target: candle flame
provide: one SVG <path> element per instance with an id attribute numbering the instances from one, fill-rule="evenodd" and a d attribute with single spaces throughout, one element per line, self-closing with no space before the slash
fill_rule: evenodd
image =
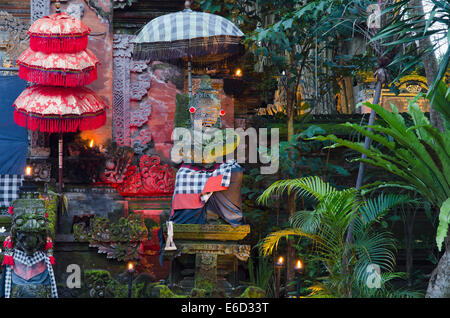
<path id="1" fill-rule="evenodd" d="M 30 176 L 32 173 L 32 168 L 31 166 L 27 166 L 25 170 L 25 174 L 28 176 Z"/>
<path id="2" fill-rule="evenodd" d="M 94 141 L 95 140 L 91 139 L 89 145 L 89 146 L 91 149 L 94 145 Z"/>
<path id="3" fill-rule="evenodd" d="M 302 262 L 299 260 L 297 260 L 295 267 L 297 269 L 301 269 L 303 266 Z"/>
<path id="4" fill-rule="evenodd" d="M 132 262 L 129 262 L 128 265 L 128 270 L 132 270 L 134 267 Z"/>
<path id="5" fill-rule="evenodd" d="M 280 264 L 280 265 L 284 263 L 284 259 L 281 255 L 278 259 L 278 264 Z"/>
<path id="6" fill-rule="evenodd" d="M 241 77 L 242 75 L 242 71 L 239 67 L 235 72 L 235 74 L 237 77 Z"/>

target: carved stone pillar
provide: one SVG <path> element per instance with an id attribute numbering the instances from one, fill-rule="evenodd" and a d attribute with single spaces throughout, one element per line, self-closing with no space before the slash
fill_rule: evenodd
<path id="1" fill-rule="evenodd" d="M 195 260 L 195 279 L 197 286 L 201 287 L 205 287 L 209 285 L 211 286 L 215 286 L 217 282 L 217 254 L 209 253 L 197 253 Z"/>
<path id="2" fill-rule="evenodd" d="M 36 131 L 29 131 L 29 153 L 30 157 L 48 157 L 50 154 L 50 149 L 49 134 Z M 50 0 L 31 0 L 31 15 L 30 20 L 31 24 L 42 17 L 50 14 Z"/>
<path id="3" fill-rule="evenodd" d="M 113 122 L 112 133 L 114 141 L 120 146 L 130 146 L 130 93 L 130 68 L 131 66 L 133 45 L 130 42 L 134 35 L 127 35 L 115 34 L 113 40 L 113 74 L 114 78 L 113 83 L 113 107 L 112 114 Z"/>
<path id="4" fill-rule="evenodd" d="M 45 16 L 50 14 L 50 0 L 31 0 L 31 18 L 30 16 L 31 23 Z"/>

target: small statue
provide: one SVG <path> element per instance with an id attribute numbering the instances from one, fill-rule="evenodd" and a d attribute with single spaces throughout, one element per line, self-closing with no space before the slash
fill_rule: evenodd
<path id="1" fill-rule="evenodd" d="M 4 242 L 5 254 L 2 266 L 3 266 L 1 283 L 0 288 L 0 296 L 7 298 L 56 298 L 58 297 L 53 269 L 54 260 L 53 253 L 53 242 L 49 236 L 49 223 L 43 201 L 39 199 L 34 199 L 28 198 L 24 199 L 20 198 L 14 202 L 13 206 L 8 210 L 12 215 L 11 235 L 6 238 Z"/>
<path id="2" fill-rule="evenodd" d="M 220 117 L 226 113 L 221 107 L 221 103 L 217 91 L 212 88 L 210 76 L 203 76 L 199 88 L 192 98 L 186 110 L 190 112 L 191 128 L 190 132 L 193 138 L 187 138 L 188 141 L 182 140 L 179 154 L 175 152 L 183 161 L 176 175 L 174 194 L 172 200 L 172 209 L 171 222 L 182 224 L 203 224 L 209 221 L 220 222 L 221 218 L 234 227 L 242 224 L 242 215 L 241 206 L 242 202 L 241 191 L 243 168 L 233 159 L 223 163 L 223 158 L 234 151 L 239 143 L 239 135 L 232 131 L 222 130 Z M 200 133 L 202 137 L 197 139 L 195 135 Z M 190 144 L 194 140 L 194 152 Z"/>
<path id="3" fill-rule="evenodd" d="M 164 250 L 176 250 L 177 248 L 173 240 L 173 235 L 174 237 L 173 230 L 173 223 L 172 221 L 168 221 L 167 223 L 166 221 L 167 227 L 167 238 Z"/>

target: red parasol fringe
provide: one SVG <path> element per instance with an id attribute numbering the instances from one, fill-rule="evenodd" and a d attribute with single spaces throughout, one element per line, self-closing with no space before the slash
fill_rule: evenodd
<path id="1" fill-rule="evenodd" d="M 85 114 L 76 118 L 47 118 L 37 117 L 15 110 L 14 113 L 14 121 L 21 126 L 33 130 L 38 130 L 42 132 L 55 133 L 61 133 L 74 132 L 86 130 L 91 130 L 99 128 L 106 123 L 106 112 L 104 111 L 98 114 L 89 115 Z"/>
<path id="2" fill-rule="evenodd" d="M 32 35 L 30 38 L 30 48 L 34 51 L 41 51 L 47 53 L 73 53 L 81 51 L 87 48 L 88 42 L 88 36 L 86 35 L 79 37 L 41 37 Z"/>
<path id="3" fill-rule="evenodd" d="M 70 73 L 62 71 L 50 71 L 33 69 L 23 65 L 19 65 L 19 77 L 27 81 L 39 84 L 52 86 L 75 87 L 87 85 L 96 80 L 98 75 L 97 71 L 97 67 L 77 73 Z"/>

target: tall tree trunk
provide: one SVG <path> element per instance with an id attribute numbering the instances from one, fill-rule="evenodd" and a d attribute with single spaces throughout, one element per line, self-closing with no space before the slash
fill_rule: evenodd
<path id="1" fill-rule="evenodd" d="M 433 52 L 422 59 L 424 66 L 426 76 L 427 80 L 428 86 L 430 86 L 437 74 L 439 69 L 437 59 Z M 446 132 L 445 131 L 444 121 L 442 115 L 432 107 L 434 106 L 430 104 L 430 120 L 432 125 L 437 128 L 442 132 Z M 423 0 L 412 0 L 411 5 L 415 13 L 415 15 L 420 16 L 424 15 Z M 432 47 L 431 41 L 429 37 L 425 37 L 419 41 L 419 49 L 424 50 Z"/>
<path id="2" fill-rule="evenodd" d="M 294 103 L 295 90 L 293 92 L 290 88 L 287 92 L 288 103 L 287 108 L 287 137 L 288 141 L 291 141 L 294 135 L 294 113 L 295 101 Z M 287 242 L 286 268 L 286 282 L 290 282 L 294 280 L 295 277 L 294 268 L 293 269 L 296 254 L 293 245 L 293 241 L 289 239 Z M 288 215 L 290 219 L 295 212 L 295 194 L 291 193 L 288 197 Z M 289 159 L 293 162 L 292 158 Z"/>
<path id="3" fill-rule="evenodd" d="M 426 296 L 428 298 L 450 298 L 450 246 L 449 241 L 447 236 L 445 247 L 446 247 L 445 252 L 442 257 L 441 257 L 437 266 L 433 271 L 428 285 Z"/>
<path id="4" fill-rule="evenodd" d="M 429 283 L 426 297 L 433 298 L 441 298 L 450 297 L 450 253 L 448 245 L 446 243 L 446 250 L 432 274 Z M 428 85 L 431 85 L 438 72 L 438 63 L 435 54 L 428 54 L 422 61 L 424 65 Z M 430 105 L 430 120 L 431 124 L 442 132 L 445 132 L 445 128 L 443 118 L 441 114 L 433 108 L 433 105 Z M 424 15 L 423 0 L 412 0 L 411 4 L 414 9 L 415 14 L 420 16 Z M 431 47 L 431 41 L 429 37 L 419 40 L 419 48 L 423 50 Z"/>

